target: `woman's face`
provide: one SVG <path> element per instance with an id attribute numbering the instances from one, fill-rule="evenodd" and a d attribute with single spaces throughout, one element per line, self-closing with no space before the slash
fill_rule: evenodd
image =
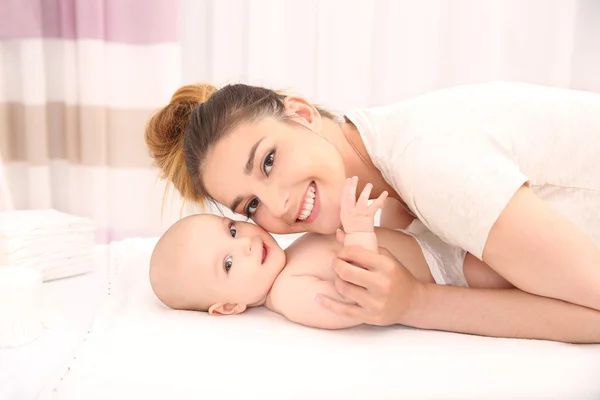
<path id="1" fill-rule="evenodd" d="M 272 233 L 289 233 L 312 232 L 331 234 L 340 226 L 340 198 L 345 177 L 345 170 L 342 158 L 336 147 L 316 133 L 320 125 L 320 117 L 306 110 L 302 110 L 292 123 L 270 118 L 263 118 L 255 122 L 241 124 L 218 142 L 207 155 L 202 177 L 208 193 L 217 201 L 237 213 L 246 215 L 263 228 Z"/>

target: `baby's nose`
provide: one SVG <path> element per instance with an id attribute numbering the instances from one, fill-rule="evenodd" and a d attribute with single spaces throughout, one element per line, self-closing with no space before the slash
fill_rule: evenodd
<path id="1" fill-rule="evenodd" d="M 247 237 L 241 239 L 240 243 L 242 247 L 243 254 L 248 255 L 252 254 L 251 253 L 252 245 L 252 239 Z"/>

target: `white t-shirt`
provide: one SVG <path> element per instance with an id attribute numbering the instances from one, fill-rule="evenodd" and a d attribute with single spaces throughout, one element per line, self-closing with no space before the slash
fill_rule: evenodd
<path id="1" fill-rule="evenodd" d="M 520 186 L 528 183 L 533 191 L 590 236 L 600 247 L 600 94 L 518 83 L 497 82 L 456 87 L 429 93 L 394 105 L 353 111 L 346 115 L 357 127 L 374 164 L 420 220 L 434 233 L 448 243 L 462 248 L 480 259 L 490 230 L 504 208 Z"/>
<path id="2" fill-rule="evenodd" d="M 425 227 L 420 220 L 416 219 L 405 229 L 400 229 L 399 231 L 412 236 L 420 247 L 431 274 L 436 284 L 468 287 L 468 283 L 463 271 L 466 252 L 459 247 L 449 245 Z"/>

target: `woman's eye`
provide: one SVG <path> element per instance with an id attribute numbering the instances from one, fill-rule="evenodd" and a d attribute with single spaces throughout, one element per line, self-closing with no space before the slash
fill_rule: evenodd
<path id="1" fill-rule="evenodd" d="M 228 273 L 232 266 L 232 258 L 233 257 L 229 256 L 225 259 L 224 264 L 224 268 L 227 273 Z"/>
<path id="2" fill-rule="evenodd" d="M 245 212 L 247 217 L 250 218 L 256 211 L 259 205 L 259 201 L 258 198 L 254 198 L 247 204 Z"/>
<path id="3" fill-rule="evenodd" d="M 270 173 L 274 163 L 275 155 L 275 151 L 271 150 L 266 156 L 263 162 L 263 167 L 264 173 L 268 176 Z"/>
<path id="4" fill-rule="evenodd" d="M 229 227 L 229 231 L 232 237 L 235 237 L 237 233 L 237 230 L 233 222 L 232 222 Z"/>

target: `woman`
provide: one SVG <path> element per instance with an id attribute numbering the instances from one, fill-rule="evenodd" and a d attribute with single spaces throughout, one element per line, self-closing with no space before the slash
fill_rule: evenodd
<path id="1" fill-rule="evenodd" d="M 581 341 L 600 341 L 600 94 L 513 83 L 493 83 L 459 87 L 433 92 L 396 105 L 350 112 L 340 119 L 300 98 L 246 85 L 230 85 L 219 90 L 203 84 L 179 88 L 168 105 L 153 116 L 147 128 L 146 141 L 165 178 L 171 181 L 187 201 L 214 200 L 249 218 L 272 233 L 318 232 L 332 234 L 339 226 L 339 198 L 345 177 L 356 175 L 362 184 L 372 182 L 374 198 L 386 189 L 397 203 L 386 207 L 382 220 L 404 228 L 415 216 L 442 239 L 475 255 L 520 290 L 487 290 L 423 284 L 416 281 L 399 263 L 383 250 L 380 254 L 350 247 L 342 250 L 334 267 L 339 277 L 338 290 L 358 305 L 343 304 L 321 296 L 315 299 L 330 310 L 360 318 L 366 323 L 382 325 L 399 323 L 418 327 L 495 336 L 549 338 L 568 341 L 575 325 Z M 301 213 L 303 197 L 311 185 L 318 193 L 311 214 Z M 464 270 L 467 279 L 478 272 Z"/>

